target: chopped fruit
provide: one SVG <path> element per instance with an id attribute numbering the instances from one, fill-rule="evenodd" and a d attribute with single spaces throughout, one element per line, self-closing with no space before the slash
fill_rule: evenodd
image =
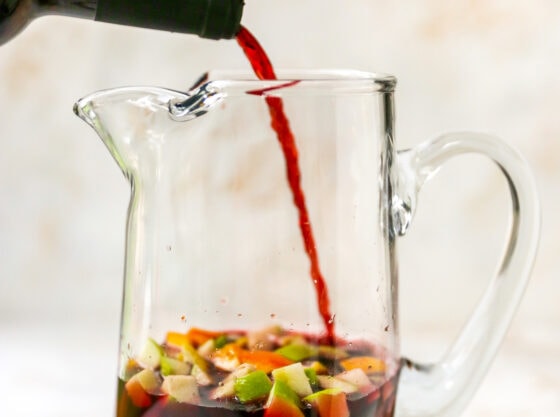
<path id="1" fill-rule="evenodd" d="M 138 358 L 138 362 L 146 368 L 155 369 L 160 365 L 160 360 L 163 354 L 163 350 L 159 344 L 153 340 L 154 339 L 149 338 L 146 343 Z"/>
<path id="2" fill-rule="evenodd" d="M 223 332 L 202 342 L 202 338 L 216 333 L 198 329 L 189 333 L 168 333 L 162 345 L 148 339 L 142 354 L 124 363 L 119 388 L 118 417 L 162 417 L 232 415 L 230 416 L 253 415 L 257 417 L 334 417 L 362 417 L 366 416 L 391 417 L 394 408 L 396 379 L 397 375 L 386 372 L 371 372 L 385 368 L 385 363 L 376 358 L 383 356 L 382 348 L 359 340 L 351 344 L 321 345 L 323 339 L 315 335 L 293 332 L 276 327 L 258 331 L 269 343 L 266 350 L 260 345 L 248 348 L 249 333 L 240 331 Z M 188 334 L 195 335 L 192 343 Z M 253 342 L 259 338 L 252 334 Z"/>
<path id="3" fill-rule="evenodd" d="M 306 367 L 314 370 L 316 374 L 326 374 L 329 372 L 328 371 L 327 367 L 320 362 L 318 361 L 314 361 L 309 365 Z"/>
<path id="4" fill-rule="evenodd" d="M 358 368 L 362 369 L 366 374 L 379 373 L 384 372 L 386 369 L 385 362 L 377 358 L 369 356 L 359 356 L 346 359 L 340 361 L 340 364 L 346 371 Z"/>
<path id="5" fill-rule="evenodd" d="M 304 368 L 304 371 L 312 388 L 318 387 L 319 386 L 319 382 L 318 380 L 316 371 L 312 368 Z"/>
<path id="6" fill-rule="evenodd" d="M 155 394 L 158 390 L 161 382 L 158 375 L 150 369 L 145 369 L 134 375 L 125 385 L 125 388 L 133 404 L 139 407 L 147 407 L 151 405 L 151 401 L 150 394 Z"/>
<path id="7" fill-rule="evenodd" d="M 133 377 L 125 384 L 126 391 L 132 403 L 137 407 L 148 407 L 152 404 L 151 398 L 147 392 L 143 389 L 140 383 L 137 378 Z"/>
<path id="8" fill-rule="evenodd" d="M 272 383 L 264 371 L 258 370 L 236 378 L 234 384 L 234 391 L 236 396 L 241 403 L 245 403 L 264 398 L 268 395 L 272 387 Z"/>
<path id="9" fill-rule="evenodd" d="M 206 342 L 199 346 L 197 350 L 198 354 L 203 358 L 207 360 L 211 358 L 212 353 L 216 350 L 216 346 L 215 341 L 214 339 L 208 339 Z"/>
<path id="10" fill-rule="evenodd" d="M 186 336 L 189 341 L 192 345 L 197 347 L 203 344 L 210 339 L 213 339 L 223 334 L 222 332 L 217 332 L 205 330 L 197 328 L 192 328 L 187 332 Z"/>
<path id="11" fill-rule="evenodd" d="M 182 348 L 185 344 L 189 344 L 190 346 L 190 342 L 186 334 L 174 332 L 168 332 L 166 336 L 166 344 L 169 345 L 174 346 L 178 348 Z"/>
<path id="12" fill-rule="evenodd" d="M 305 417 L 300 407 L 301 403 L 297 394 L 290 389 L 288 385 L 281 381 L 275 381 L 269 395 L 267 403 L 265 407 L 264 417 Z"/>
<path id="13" fill-rule="evenodd" d="M 236 378 L 242 377 L 256 370 L 255 366 L 248 364 L 242 364 L 236 369 L 232 372 L 211 392 L 210 397 L 212 399 L 220 399 L 232 397 L 235 395 L 235 391 L 234 387 Z"/>
<path id="14" fill-rule="evenodd" d="M 247 345 L 250 350 L 271 350 L 274 346 L 274 342 L 275 340 L 281 332 L 281 328 L 278 326 L 271 326 L 256 331 L 248 332 L 247 335 Z"/>
<path id="15" fill-rule="evenodd" d="M 192 376 L 194 376 L 198 384 L 202 386 L 207 386 L 213 384 L 213 380 L 211 376 L 205 371 L 201 369 L 198 365 L 193 365 L 192 371 L 191 372 Z"/>
<path id="16" fill-rule="evenodd" d="M 211 356 L 211 360 L 214 365 L 218 368 L 225 371 L 233 371 L 241 364 L 240 357 L 242 349 L 238 345 L 234 343 L 230 343 L 215 351 Z"/>
<path id="17" fill-rule="evenodd" d="M 137 363 L 134 359 L 129 359 L 126 364 L 124 371 L 123 380 L 128 381 L 132 376 L 136 374 L 143 369 L 141 365 Z"/>
<path id="18" fill-rule="evenodd" d="M 317 410 L 319 417 L 349 417 L 350 414 L 345 393 L 336 389 L 326 389 L 313 394 L 304 398 L 305 401 L 312 405 L 313 408 Z"/>
<path id="19" fill-rule="evenodd" d="M 327 389 L 337 389 L 347 394 L 358 392 L 358 386 L 344 380 L 337 378 L 333 376 L 322 375 L 317 376 L 319 383 L 320 387 Z"/>
<path id="20" fill-rule="evenodd" d="M 368 393 L 373 390 L 374 386 L 369 378 L 364 371 L 360 368 L 355 368 L 348 371 L 343 372 L 337 375 L 336 374 L 336 378 L 343 380 L 357 386 L 359 391 L 362 393 Z"/>
<path id="21" fill-rule="evenodd" d="M 248 363 L 255 366 L 258 369 L 268 373 L 275 369 L 291 364 L 292 361 L 274 352 L 266 351 L 251 351 L 240 348 L 236 343 L 229 343 L 220 349 L 216 350 L 212 356 L 212 363 L 218 368 L 227 371 L 231 371 L 238 367 L 241 363 Z"/>
<path id="22" fill-rule="evenodd" d="M 273 370 L 272 375 L 275 381 L 282 381 L 287 385 L 297 394 L 302 397 L 312 394 L 311 386 L 309 380 L 301 363 L 298 362 L 293 364 Z"/>
<path id="23" fill-rule="evenodd" d="M 163 356 L 160 361 L 161 367 L 160 371 L 163 376 L 174 375 L 188 375 L 191 370 L 191 365 L 177 359 L 167 357 Z"/>
<path id="24" fill-rule="evenodd" d="M 222 334 L 214 339 L 214 348 L 217 349 L 218 349 L 224 346 L 228 343 L 228 340 L 226 336 Z"/>
<path id="25" fill-rule="evenodd" d="M 158 393 L 161 382 L 159 375 L 155 371 L 148 369 L 144 369 L 134 376 L 133 379 L 137 379 L 141 386 L 146 392 L 150 394 L 154 394 Z"/>
<path id="26" fill-rule="evenodd" d="M 349 356 L 348 354 L 344 349 L 333 346 L 327 345 L 323 345 L 319 346 L 318 351 L 319 356 L 330 359 L 337 359 L 337 360 L 346 358 Z"/>
<path id="27" fill-rule="evenodd" d="M 246 336 L 242 336 L 235 340 L 234 341 L 233 343 L 238 346 L 242 348 L 247 348 L 248 344 L 248 339 Z M 224 345 L 225 347 L 225 344 Z"/>
<path id="28" fill-rule="evenodd" d="M 171 375 L 166 377 L 162 385 L 162 390 L 172 398 L 181 403 L 199 404 L 200 400 L 196 379 L 192 376 L 182 375 Z"/>
<path id="29" fill-rule="evenodd" d="M 290 360 L 274 352 L 266 351 L 253 351 L 243 350 L 241 353 L 241 359 L 242 363 L 248 363 L 254 365 L 258 369 L 262 370 L 266 373 L 269 373 L 275 369 L 281 367 L 286 366 L 292 363 Z"/>
<path id="30" fill-rule="evenodd" d="M 198 366 L 205 371 L 207 370 L 207 364 L 203 357 L 200 356 L 200 355 L 190 342 L 187 335 L 180 333 L 172 332 L 168 332 L 166 338 L 166 344 L 173 346 L 180 349 L 181 354 L 180 355 L 185 361 Z"/>
<path id="31" fill-rule="evenodd" d="M 313 356 L 317 356 L 317 349 L 307 344 L 290 344 L 277 349 L 275 352 L 295 362 L 298 362 Z"/>
<path id="32" fill-rule="evenodd" d="M 292 344 L 296 344 L 303 345 L 307 343 L 305 338 L 301 335 L 297 334 L 289 334 L 285 336 L 284 336 L 279 339 L 279 345 L 284 346 Z"/>

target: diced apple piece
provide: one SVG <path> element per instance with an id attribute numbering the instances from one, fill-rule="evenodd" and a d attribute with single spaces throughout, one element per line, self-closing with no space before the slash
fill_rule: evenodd
<path id="1" fill-rule="evenodd" d="M 153 340 L 154 339 L 149 338 L 143 348 L 138 358 L 138 362 L 146 368 L 155 369 L 160 365 L 160 361 L 163 354 L 163 350 L 159 344 Z"/>
<path id="2" fill-rule="evenodd" d="M 358 392 L 358 386 L 346 381 L 332 376 L 324 375 L 319 375 L 317 376 L 319 383 L 320 387 L 326 389 L 337 389 L 347 394 Z"/>
<path id="3" fill-rule="evenodd" d="M 149 393 L 157 393 L 161 384 L 161 380 L 157 373 L 152 370 L 148 369 L 144 369 L 137 374 L 133 378 L 137 379 L 144 390 Z"/>
<path id="4" fill-rule="evenodd" d="M 234 384 L 234 391 L 236 396 L 241 403 L 251 402 L 266 397 L 269 393 L 272 387 L 272 383 L 264 371 L 258 370 L 237 378 L 236 377 Z"/>
<path id="5" fill-rule="evenodd" d="M 162 387 L 163 391 L 178 402 L 183 403 L 198 404 L 200 400 L 197 383 L 195 377 L 188 375 L 169 375 L 164 380 Z"/>
<path id="6" fill-rule="evenodd" d="M 201 345 L 197 350 L 198 354 L 203 358 L 207 360 L 210 360 L 212 354 L 215 350 L 216 349 L 216 345 L 214 339 L 209 339 Z"/>
<path id="7" fill-rule="evenodd" d="M 227 376 L 224 380 L 220 382 L 219 386 L 212 390 L 210 394 L 210 398 L 215 400 L 233 397 L 235 395 L 235 391 L 234 386 L 236 378 L 244 376 L 256 370 L 256 368 L 249 364 L 242 364 Z"/>
<path id="8" fill-rule="evenodd" d="M 151 399 L 149 394 L 158 394 L 161 382 L 161 381 L 157 373 L 150 369 L 144 369 L 136 374 L 125 384 L 125 388 L 133 404 L 139 407 L 148 407 L 151 403 Z"/>
<path id="9" fill-rule="evenodd" d="M 290 344 L 277 349 L 275 352 L 295 362 L 298 362 L 316 355 L 318 349 L 307 344 Z"/>
<path id="10" fill-rule="evenodd" d="M 209 398 L 213 400 L 218 400 L 222 399 L 231 398 L 235 395 L 235 387 L 234 389 L 235 382 L 233 379 L 228 381 L 224 381 L 210 392 Z"/>
<path id="11" fill-rule="evenodd" d="M 190 375 L 192 365 L 176 359 L 163 356 L 160 361 L 161 369 L 161 373 L 163 376 L 174 375 Z"/>
<path id="12" fill-rule="evenodd" d="M 211 385 L 214 382 L 211 376 L 207 372 L 203 370 L 197 365 L 193 365 L 191 373 L 192 376 L 194 376 L 198 384 L 198 385 L 205 386 Z"/>
<path id="13" fill-rule="evenodd" d="M 335 377 L 342 380 L 350 383 L 357 386 L 359 392 L 363 393 L 367 393 L 371 392 L 374 388 L 374 386 L 369 378 L 364 371 L 360 368 L 354 368 L 354 369 L 337 374 Z"/>
<path id="14" fill-rule="evenodd" d="M 317 410 L 319 417 L 349 417 L 350 414 L 345 393 L 337 389 L 327 389 L 315 393 L 303 399 L 305 401 L 311 404 L 313 408 Z"/>
<path id="15" fill-rule="evenodd" d="M 281 381 L 285 383 L 297 394 L 301 397 L 304 397 L 311 394 L 312 392 L 311 386 L 309 380 L 301 363 L 298 362 L 293 364 L 272 370 L 272 375 L 275 381 Z"/>
<path id="16" fill-rule="evenodd" d="M 300 407 L 301 402 L 298 396 L 287 384 L 279 380 L 274 382 L 274 384 L 269 395 L 268 400 L 265 406 L 264 417 L 305 417 Z"/>
<path id="17" fill-rule="evenodd" d="M 340 365 L 347 371 L 353 369 L 359 368 L 363 370 L 366 374 L 370 374 L 384 372 L 386 368 L 385 362 L 378 358 L 373 357 L 369 356 L 356 356 L 358 357 L 353 357 L 340 361 Z"/>

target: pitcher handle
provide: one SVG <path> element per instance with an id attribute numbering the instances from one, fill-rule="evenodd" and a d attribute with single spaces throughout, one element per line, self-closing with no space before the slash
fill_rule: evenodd
<path id="1" fill-rule="evenodd" d="M 435 364 L 421 365 L 405 360 L 399 384 L 395 417 L 431 416 L 452 417 L 462 412 L 474 394 L 496 353 L 516 310 L 528 281 L 537 250 L 540 220 L 537 191 L 528 166 L 520 155 L 504 143 L 489 135 L 477 133 L 460 133 L 443 135 L 409 150 L 398 152 L 397 199 L 402 198 L 401 204 L 395 204 L 394 223 L 403 235 L 408 222 L 403 217 L 402 207 L 413 207 L 416 194 L 424 183 L 434 175 L 445 161 L 460 154 L 473 153 L 486 155 L 498 165 L 508 181 L 513 207 L 509 237 L 500 267 L 461 333 L 441 360 Z"/>

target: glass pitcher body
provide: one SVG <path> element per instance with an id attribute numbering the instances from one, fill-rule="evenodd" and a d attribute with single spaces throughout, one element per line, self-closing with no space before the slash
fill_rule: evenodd
<path id="1" fill-rule="evenodd" d="M 214 75 L 187 93 L 158 88 L 123 88 L 98 92 L 77 102 L 76 113 L 96 129 L 132 186 L 129 207 L 121 336 L 117 417 L 137 416 L 268 415 L 369 416 L 388 417 L 393 415 L 399 375 L 403 362 L 399 351 L 397 305 L 398 273 L 394 241 L 408 229 L 418 187 L 447 155 L 442 154 L 458 139 L 444 138 L 416 151 L 396 152 L 393 137 L 393 77 L 346 71 L 285 75 L 281 81 L 256 81 L 237 76 L 234 80 Z M 415 397 L 424 383 L 444 378 L 435 370 L 424 370 L 409 363 L 403 372 L 405 396 Z M 515 251 L 534 252 L 536 211 L 525 235 L 515 238 L 531 241 Z M 528 274 L 527 267 L 522 279 L 512 279 L 517 300 Z M 402 408 L 401 415 L 423 414 L 422 406 Z M 465 378 L 473 364 L 462 366 L 463 373 L 444 377 Z M 458 402 L 459 393 L 445 392 L 447 402 Z M 534 201 L 529 183 L 521 201 Z M 493 307 L 506 326 L 510 316 Z M 484 148 L 491 140 L 482 138 L 479 151 L 492 154 Z M 474 360 L 494 354 L 486 349 Z M 484 333 L 484 325 L 472 333 Z"/>

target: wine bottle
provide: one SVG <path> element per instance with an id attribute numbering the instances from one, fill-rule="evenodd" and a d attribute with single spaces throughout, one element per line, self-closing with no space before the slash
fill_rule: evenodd
<path id="1" fill-rule="evenodd" d="M 239 30 L 243 7 L 243 0 L 0 0 L 0 44 L 7 42 L 25 28 L 34 18 L 47 15 L 60 15 L 118 24 L 176 32 L 194 34 L 204 38 L 215 39 L 226 39 L 233 38 Z"/>

